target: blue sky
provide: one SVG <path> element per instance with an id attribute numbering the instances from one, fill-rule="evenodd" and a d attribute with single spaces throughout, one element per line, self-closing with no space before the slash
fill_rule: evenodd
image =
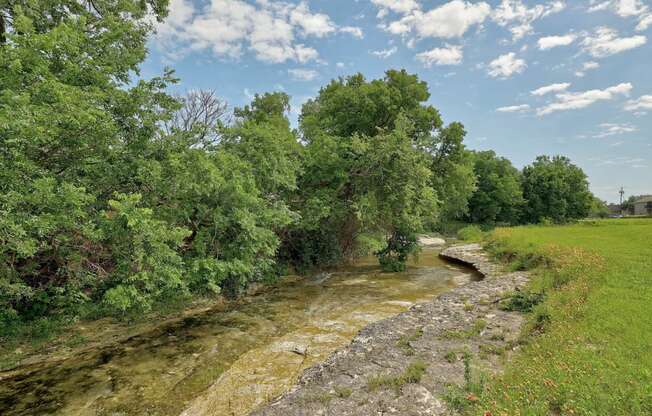
<path id="1" fill-rule="evenodd" d="M 175 88 L 178 92 L 200 88 L 213 89 L 233 107 L 246 104 L 254 93 L 281 90 L 291 94 L 294 120 L 302 102 L 316 95 L 320 87 L 333 78 L 360 72 L 370 79 L 381 77 L 387 68 L 405 68 L 430 84 L 431 103 L 441 110 L 445 122 L 460 121 L 468 128 L 467 145 L 474 149 L 492 149 L 521 167 L 541 154 L 566 154 L 588 174 L 593 192 L 607 201 L 617 201 L 619 186 L 624 186 L 627 194 L 652 193 L 652 43 L 652 4 L 647 0 L 611 0 L 537 1 L 515 0 L 474 1 L 384 0 L 316 0 L 312 1 L 240 0 L 172 0 L 170 16 L 150 42 L 150 55 L 141 72 L 144 77 L 158 76 L 166 66 L 174 68 L 181 81 Z"/>

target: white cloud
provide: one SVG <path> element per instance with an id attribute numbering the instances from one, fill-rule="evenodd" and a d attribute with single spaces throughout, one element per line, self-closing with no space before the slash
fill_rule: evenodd
<path id="1" fill-rule="evenodd" d="M 602 138 L 621 134 L 630 133 L 638 131 L 638 129 L 632 125 L 626 124 L 603 123 L 598 126 L 601 128 L 601 132 L 592 136 L 595 138 Z"/>
<path id="2" fill-rule="evenodd" d="M 540 50 L 546 50 L 560 46 L 565 46 L 569 45 L 575 41 L 577 37 L 575 34 L 566 34 L 568 35 L 556 36 L 549 36 L 540 38 L 537 43 Z"/>
<path id="3" fill-rule="evenodd" d="M 589 70 L 596 69 L 600 67 L 599 63 L 598 63 L 594 61 L 588 61 L 590 62 L 585 62 L 583 65 L 583 70 Z"/>
<path id="4" fill-rule="evenodd" d="M 585 108 L 599 101 L 613 100 L 619 95 L 628 95 L 632 88 L 631 83 L 623 83 L 610 87 L 603 90 L 598 89 L 581 92 L 563 92 L 556 95 L 556 101 L 536 110 L 538 115 L 544 115 L 559 111 L 565 111 Z"/>
<path id="5" fill-rule="evenodd" d="M 559 92 L 567 90 L 571 85 L 570 83 L 557 83 L 542 87 L 535 90 L 531 91 L 531 94 L 537 96 L 542 96 L 552 92 Z"/>
<path id="6" fill-rule="evenodd" d="M 591 0 L 590 3 L 589 12 L 594 12 L 606 10 L 611 10 L 618 15 L 625 18 L 627 17 L 638 16 L 648 11 L 648 7 L 640 0 L 611 0 L 605 1 Z"/>
<path id="7" fill-rule="evenodd" d="M 386 59 L 393 55 L 397 52 L 398 48 L 394 46 L 394 47 L 388 49 L 375 51 L 373 51 L 369 52 L 373 55 L 378 57 L 382 59 Z"/>
<path id="8" fill-rule="evenodd" d="M 379 8 L 378 17 L 382 18 L 387 15 L 389 11 L 402 14 L 406 14 L 414 10 L 419 8 L 418 3 L 414 0 L 371 0 L 373 4 L 374 4 Z"/>
<path id="9" fill-rule="evenodd" d="M 321 38 L 336 31 L 336 26 L 332 21 L 328 15 L 320 13 L 311 13 L 306 3 L 302 2 L 289 12 L 289 22 L 295 26 L 301 28 L 302 33 L 307 36 L 313 36 Z"/>
<path id="10" fill-rule="evenodd" d="M 585 71 L 596 69 L 600 67 L 600 63 L 593 61 L 588 61 L 583 64 L 582 69 L 582 70 L 574 72 L 576 76 L 581 77 L 585 76 Z"/>
<path id="11" fill-rule="evenodd" d="M 625 110 L 630 111 L 648 110 L 652 110 L 652 95 L 644 95 L 636 99 L 628 101 L 625 106 Z"/>
<path id="12" fill-rule="evenodd" d="M 645 31 L 652 23 L 652 13 L 649 7 L 641 0 L 609 0 L 605 1 L 591 0 L 590 3 L 589 12 L 593 12 L 607 10 L 611 10 L 619 16 L 625 18 L 635 17 L 640 21 L 636 27 L 636 31 Z"/>
<path id="13" fill-rule="evenodd" d="M 522 59 L 516 57 L 514 52 L 506 54 L 500 56 L 488 64 L 488 74 L 493 77 L 507 78 L 515 74 L 522 73 L 527 67 L 526 62 Z"/>
<path id="14" fill-rule="evenodd" d="M 156 34 L 154 39 L 159 49 L 171 58 L 177 58 L 185 54 L 198 51 L 209 51 L 218 57 L 237 58 L 246 52 L 253 53 L 258 60 L 271 63 L 279 63 L 290 61 L 303 63 L 320 58 L 315 48 L 304 45 L 298 38 L 316 37 L 321 38 L 342 31 L 358 36 L 357 30 L 345 28 L 339 29 L 327 14 L 310 12 L 307 2 L 296 4 L 258 0 L 255 5 L 242 0 L 212 0 L 201 10 L 196 7 L 191 0 L 172 0 L 170 6 L 170 14 L 164 22 L 156 25 Z"/>
<path id="15" fill-rule="evenodd" d="M 615 156 L 617 157 L 602 158 L 600 157 L 588 159 L 594 162 L 599 166 L 605 166 L 609 165 L 614 166 L 630 166 L 633 168 L 644 168 L 648 166 L 642 163 L 647 161 L 643 158 L 624 156 Z"/>
<path id="16" fill-rule="evenodd" d="M 343 68 L 345 67 L 345 63 L 341 62 L 337 62 L 336 65 L 337 68 Z"/>
<path id="17" fill-rule="evenodd" d="M 596 29 L 594 36 L 587 36 L 582 42 L 583 50 L 596 58 L 603 58 L 644 45 L 647 40 L 645 36 L 639 35 L 619 38 L 616 30 L 606 27 L 600 27 Z"/>
<path id="18" fill-rule="evenodd" d="M 343 33 L 347 33 L 350 34 L 355 37 L 361 39 L 365 36 L 361 28 L 357 27 L 349 26 L 344 26 L 346 27 L 342 27 L 339 31 Z"/>
<path id="19" fill-rule="evenodd" d="M 458 65 L 462 62 L 463 56 L 462 46 L 456 45 L 447 45 L 443 48 L 437 48 L 417 54 L 416 59 L 421 62 L 427 67 L 434 65 Z"/>
<path id="20" fill-rule="evenodd" d="M 652 13 L 646 15 L 641 18 L 636 28 L 637 31 L 643 31 L 645 30 L 652 25 Z"/>
<path id="21" fill-rule="evenodd" d="M 510 113 L 519 113 L 526 112 L 530 110 L 530 106 L 528 104 L 524 104 L 522 105 L 508 106 L 504 107 L 500 107 L 496 109 L 497 112 Z"/>
<path id="22" fill-rule="evenodd" d="M 318 77 L 319 73 L 317 71 L 308 69 L 302 69 L 298 68 L 296 69 L 288 69 L 288 73 L 293 79 L 303 81 L 310 81 Z"/>
<path id="23" fill-rule="evenodd" d="M 471 26 L 483 23 L 490 13 L 491 7 L 486 2 L 473 3 L 460 0 L 453 0 L 440 6 L 425 12 L 416 7 L 407 13 L 400 19 L 382 26 L 388 32 L 398 35 L 416 34 L 420 38 L 451 38 L 460 37 L 466 33 Z"/>
<path id="24" fill-rule="evenodd" d="M 589 6 L 588 10 L 590 13 L 599 11 L 606 10 L 610 7 L 612 2 L 610 1 L 599 2 L 596 0 L 591 0 L 590 3 L 590 8 Z"/>
<path id="25" fill-rule="evenodd" d="M 518 40 L 529 34 L 533 31 L 532 24 L 536 20 L 561 11 L 566 7 L 565 1 L 549 1 L 545 4 L 539 4 L 529 8 L 524 4 L 522 0 L 502 0 L 500 5 L 492 12 L 492 18 L 497 24 L 510 30 L 514 41 Z"/>

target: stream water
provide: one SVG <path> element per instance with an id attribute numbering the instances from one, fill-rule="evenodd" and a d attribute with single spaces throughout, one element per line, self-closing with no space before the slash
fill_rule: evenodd
<path id="1" fill-rule="evenodd" d="M 105 416 L 158 415 L 245 415 L 260 405 L 291 387 L 305 368 L 323 360 L 332 352 L 346 345 L 363 326 L 406 310 L 415 303 L 426 301 L 456 285 L 477 277 L 470 269 L 440 260 L 436 249 L 425 249 L 404 273 L 380 273 L 375 258 L 363 259 L 355 265 L 310 279 L 289 277 L 264 293 L 246 298 L 233 305 L 212 309 L 157 328 L 119 343 L 79 354 L 53 364 L 35 365 L 7 376 L 0 373 L 0 416 L 30 415 Z"/>

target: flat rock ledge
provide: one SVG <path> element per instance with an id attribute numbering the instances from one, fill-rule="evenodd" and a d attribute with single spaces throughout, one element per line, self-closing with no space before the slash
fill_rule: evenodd
<path id="1" fill-rule="evenodd" d="M 465 365 L 462 358 L 465 352 L 469 354 L 473 374 L 499 372 L 504 363 L 518 346 L 516 341 L 523 323 L 523 315 L 501 310 L 497 305 L 508 293 L 524 286 L 528 280 L 527 272 L 506 273 L 497 265 L 492 263 L 478 244 L 452 246 L 442 251 L 442 257 L 470 264 L 486 277 L 482 280 L 466 284 L 443 294 L 431 302 L 416 305 L 406 312 L 373 324 L 361 330 L 348 346 L 334 353 L 324 362 L 305 370 L 295 387 L 280 397 L 252 413 L 256 416 L 277 416 L 416 415 L 442 415 L 451 413 L 444 397 L 453 388 L 464 384 Z M 426 370 L 418 382 L 401 377 L 409 366 L 418 361 L 426 363 Z"/>

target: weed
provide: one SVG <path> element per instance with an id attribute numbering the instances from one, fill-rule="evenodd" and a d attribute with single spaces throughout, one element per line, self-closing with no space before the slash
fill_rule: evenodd
<path id="1" fill-rule="evenodd" d="M 405 354 L 409 356 L 414 355 L 414 349 L 410 343 L 415 341 L 420 338 L 423 334 L 423 328 L 419 328 L 413 333 L 408 335 L 404 335 L 400 337 L 396 344 L 399 347 L 405 352 Z"/>
<path id="2" fill-rule="evenodd" d="M 491 344 L 480 344 L 479 347 L 480 352 L 487 355 L 491 355 L 504 356 L 506 352 L 505 347 L 501 347 Z"/>
<path id="3" fill-rule="evenodd" d="M 448 403 L 449 407 L 460 413 L 464 412 L 468 407 L 481 398 L 485 391 L 486 377 L 482 372 L 474 376 L 471 364 L 471 354 L 467 351 L 463 352 L 464 374 L 464 386 L 448 385 L 443 399 Z"/>
<path id="4" fill-rule="evenodd" d="M 527 291 L 517 291 L 499 305 L 501 309 L 507 311 L 516 311 L 526 313 L 531 312 L 534 307 L 543 301 L 544 297 L 543 293 L 535 293 Z"/>
<path id="5" fill-rule="evenodd" d="M 447 362 L 452 364 L 453 363 L 457 361 L 457 354 L 453 351 L 448 351 L 444 356 L 444 358 Z"/>
<path id="6" fill-rule="evenodd" d="M 480 319 L 476 319 L 473 324 L 471 328 L 464 330 L 449 330 L 444 333 L 444 338 L 455 339 L 468 339 L 480 335 L 482 331 L 486 328 L 486 321 Z"/>
<path id="7" fill-rule="evenodd" d="M 347 387 L 339 386 L 335 386 L 334 390 L 337 397 L 342 398 L 346 398 L 350 397 L 352 393 L 352 389 Z"/>
<path id="8" fill-rule="evenodd" d="M 370 391 L 374 391 L 380 388 L 390 388 L 394 390 L 397 395 L 399 395 L 403 386 L 409 383 L 419 383 L 425 373 L 427 366 L 423 361 L 418 360 L 411 363 L 402 374 L 396 376 L 382 375 L 373 377 L 368 380 L 367 387 Z"/>

